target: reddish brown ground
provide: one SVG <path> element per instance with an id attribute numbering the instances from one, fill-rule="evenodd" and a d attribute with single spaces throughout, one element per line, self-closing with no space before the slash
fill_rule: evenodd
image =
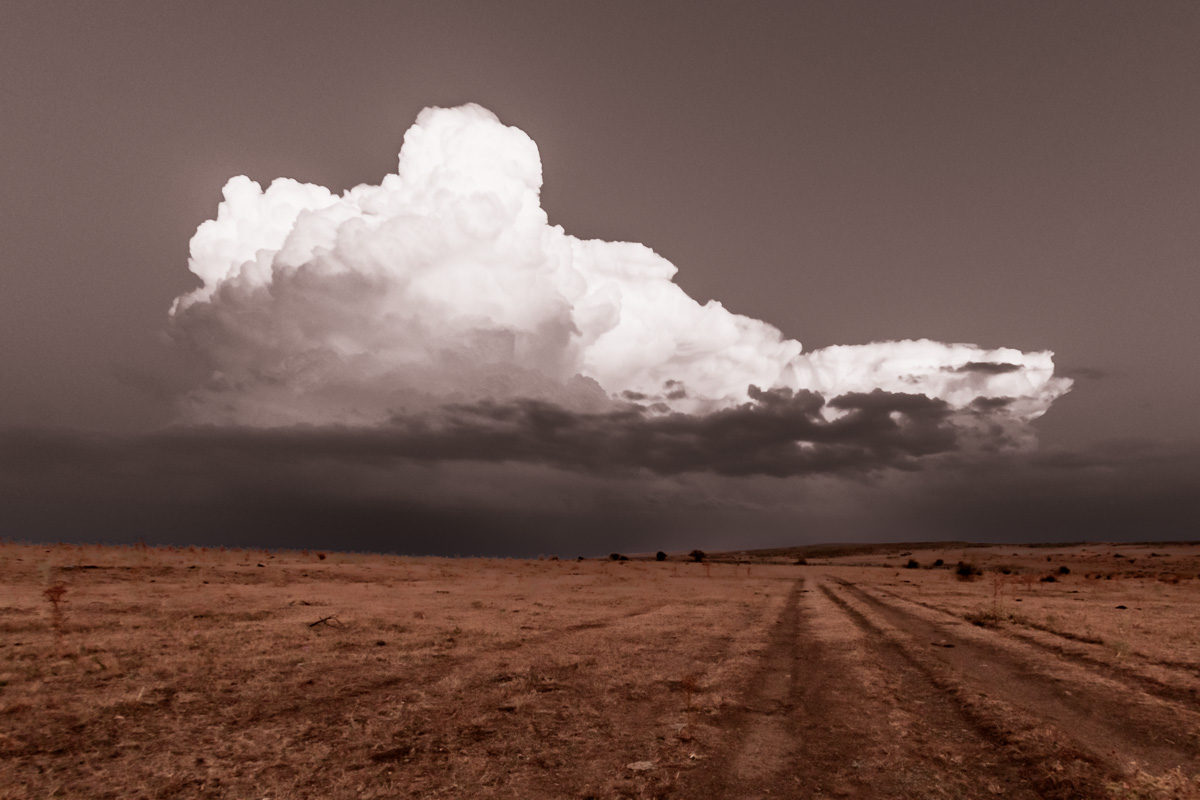
<path id="1" fill-rule="evenodd" d="M 777 554 L 738 556 L 748 563 L 498 561 L 421 559 L 361 555 L 6 545 L 0 556 L 0 798 L 375 798 L 408 797 L 519 798 L 1179 798 L 1200 796 L 1200 552 L 1183 546 L 951 549 L 832 552 L 798 566 Z M 974 581 L 957 580 L 952 566 L 968 559 L 984 570 Z M 63 586 L 57 612 L 46 590 Z"/>

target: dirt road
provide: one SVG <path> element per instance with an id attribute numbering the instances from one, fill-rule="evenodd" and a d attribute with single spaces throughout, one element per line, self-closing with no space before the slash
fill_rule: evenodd
<path id="1" fill-rule="evenodd" d="M 1200 708 L 1188 692 L 1167 690 L 1073 650 L 1059 650 L 1006 630 L 981 628 L 936 608 L 910 602 L 877 587 L 863 586 L 815 570 L 794 586 L 745 700 L 722 721 L 731 746 L 716 762 L 685 777 L 682 797 L 1039 798 L 1184 797 L 1192 790 L 1182 778 L 1200 773 Z"/>

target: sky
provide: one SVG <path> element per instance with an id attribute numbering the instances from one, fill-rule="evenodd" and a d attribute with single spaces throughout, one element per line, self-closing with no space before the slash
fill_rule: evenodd
<path id="1" fill-rule="evenodd" d="M 1200 540 L 1200 329 L 1193 309 L 1200 294 L 1200 9 L 1193 3 L 543 3 L 28 3 L 0 5 L 0 530 L 7 539 L 252 544 L 446 554 L 528 555 L 760 547 L 842 540 Z"/>

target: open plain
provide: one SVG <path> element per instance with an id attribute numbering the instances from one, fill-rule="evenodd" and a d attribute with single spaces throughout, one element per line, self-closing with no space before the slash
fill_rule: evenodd
<path id="1" fill-rule="evenodd" d="M 1156 545 L 818 547 L 712 555 L 702 564 L 675 553 L 666 560 L 485 560 L 284 551 L 6 544 L 0 547 L 0 798 L 765 798 L 1184 798 L 1200 796 L 1200 546 Z"/>

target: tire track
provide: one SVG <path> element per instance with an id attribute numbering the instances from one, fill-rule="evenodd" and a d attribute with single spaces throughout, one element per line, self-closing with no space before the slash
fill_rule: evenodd
<path id="1" fill-rule="evenodd" d="M 683 797 L 758 798 L 788 784 L 785 773 L 798 754 L 788 714 L 796 707 L 798 684 L 794 670 L 799 657 L 797 629 L 799 624 L 798 601 L 803 581 L 797 581 L 789 593 L 781 613 L 773 627 L 768 645 L 741 705 L 718 721 L 721 731 L 736 732 L 739 746 L 722 752 L 710 767 L 688 775 L 683 782 L 687 788 Z"/>
<path id="2" fill-rule="evenodd" d="M 978 734 L 968 717 L 894 646 L 847 623 L 847 611 L 801 581 L 794 586 L 742 704 L 720 721 L 720 728 L 738 743 L 705 769 L 689 774 L 681 786 L 681 797 L 759 798 L 768 797 L 810 798 L 857 797 L 905 799 L 915 797 L 969 799 L 1003 797 L 1031 800 L 1039 796 L 1022 765 L 997 753 L 992 741 Z"/>
<path id="3" fill-rule="evenodd" d="M 1057 727 L 1101 760 L 1117 764 L 1123 759 L 1135 761 L 1146 769 L 1160 773 L 1179 767 L 1192 774 L 1200 770 L 1200 743 L 1183 733 L 1195 728 L 1195 720 L 1173 704 L 1141 702 L 1136 689 L 1120 683 L 1120 692 L 1110 692 L 1111 688 L 1048 677 L 1029 657 L 953 630 L 955 626 L 933 623 L 891 605 L 852 585 L 842 589 L 865 604 L 903 635 L 914 642 L 938 642 L 952 646 L 932 649 L 933 657 L 961 680 L 983 689 L 985 693 Z"/>
<path id="4" fill-rule="evenodd" d="M 1200 688 L 1196 684 L 1197 665 L 1182 662 L 1151 659 L 1136 653 L 1128 654 L 1143 664 L 1169 671 L 1173 680 L 1168 682 L 1144 673 L 1136 667 L 1122 665 L 1084 651 L 1089 648 L 1103 648 L 1104 644 L 1090 641 L 1041 626 L 1018 622 L 1002 622 L 988 628 L 1000 635 L 1023 642 L 1102 674 L 1112 679 L 1136 684 L 1143 691 L 1169 701 L 1183 704 L 1191 708 L 1200 708 Z M 970 621 L 964 616 L 932 604 L 906 597 L 886 589 L 872 586 L 872 591 L 949 617 L 958 621 Z M 1023 626 L 1073 644 L 1069 646 L 1058 641 L 1046 641 L 1029 632 L 1021 630 Z M 839 584 L 863 590 L 854 583 L 838 579 Z"/>
<path id="5" fill-rule="evenodd" d="M 1196 686 L 1196 669 L 1193 664 L 1188 670 L 1177 666 L 1180 662 L 1166 663 L 1134 654 L 1130 654 L 1141 663 L 1170 671 L 1172 680 L 1168 682 L 1144 673 L 1136 667 L 1120 664 L 1085 651 L 1092 649 L 1104 654 L 1104 645 L 1051 630 L 1044 627 L 1020 622 L 1002 622 L 995 625 L 983 626 L 1001 636 L 1021 642 L 1075 663 L 1111 679 L 1134 684 L 1143 691 L 1165 700 L 1182 704 L 1187 708 L 1200 709 L 1200 687 Z M 942 614 L 959 621 L 971 621 L 964 616 L 928 603 L 911 599 L 885 589 L 871 587 L 874 592 Z M 1055 641 L 1045 641 L 1023 627 L 1055 637 Z M 862 588 L 846 581 L 844 585 Z M 1194 685 L 1184 685 L 1182 681 L 1189 681 Z"/>
<path id="6" fill-rule="evenodd" d="M 1038 796 L 1047 800 L 1108 800 L 1112 795 L 1106 790 L 1111 779 L 1117 777 L 1116 772 L 1096 756 L 1076 749 L 1054 731 L 1039 727 L 1039 721 L 1010 706 L 988 698 L 983 693 L 967 688 L 955 672 L 922 650 L 918 650 L 897 630 L 868 616 L 826 585 L 820 587 L 828 599 L 844 610 L 857 627 L 891 644 L 942 693 L 954 702 L 982 736 L 994 743 L 995 748 L 1013 763 L 1019 764 L 1034 785 Z"/>

